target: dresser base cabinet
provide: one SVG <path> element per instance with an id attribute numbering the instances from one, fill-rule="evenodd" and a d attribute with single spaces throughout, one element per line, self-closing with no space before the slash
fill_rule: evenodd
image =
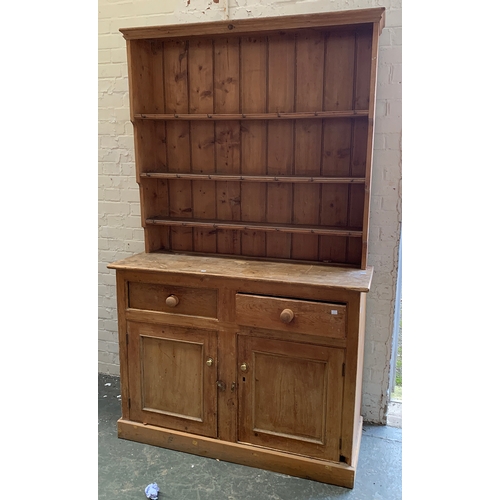
<path id="1" fill-rule="evenodd" d="M 361 436 L 362 420 L 360 415 L 366 293 L 370 286 L 373 268 L 363 270 L 339 267 L 163 253 L 143 253 L 109 265 L 116 270 L 122 401 L 122 417 L 118 422 L 118 437 L 126 439 L 342 486 L 353 489 Z"/>

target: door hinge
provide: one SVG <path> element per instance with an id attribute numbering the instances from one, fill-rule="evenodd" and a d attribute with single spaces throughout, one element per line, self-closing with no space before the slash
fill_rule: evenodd
<path id="1" fill-rule="evenodd" d="M 132 399 L 128 398 L 128 407 L 129 411 L 131 407 L 131 400 Z"/>
<path id="2" fill-rule="evenodd" d="M 343 449 L 342 448 L 342 438 L 339 438 L 339 450 Z"/>
<path id="3" fill-rule="evenodd" d="M 126 333 L 126 343 L 127 347 L 129 343 L 129 335 L 130 334 Z"/>
<path id="4" fill-rule="evenodd" d="M 342 366 L 342 377 L 345 377 L 345 363 L 343 363 Z"/>

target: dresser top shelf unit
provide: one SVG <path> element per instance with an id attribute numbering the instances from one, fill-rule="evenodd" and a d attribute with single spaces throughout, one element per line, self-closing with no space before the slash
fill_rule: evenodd
<path id="1" fill-rule="evenodd" d="M 134 128 L 136 178 L 140 188 L 141 220 L 144 229 L 146 253 L 160 252 L 205 254 L 324 263 L 366 269 L 367 261 L 378 37 L 384 25 L 384 8 L 340 12 L 126 29 L 120 29 L 127 42 L 130 95 L 130 115 Z"/>

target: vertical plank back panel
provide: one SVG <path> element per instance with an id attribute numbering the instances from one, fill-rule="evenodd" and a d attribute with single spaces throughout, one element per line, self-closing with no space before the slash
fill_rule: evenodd
<path id="1" fill-rule="evenodd" d="M 238 113 L 240 109 L 240 83 L 239 38 L 222 38 L 214 40 L 214 113 Z M 218 121 L 215 125 L 215 160 L 217 173 L 240 174 L 240 160 L 241 150 L 240 125 L 238 121 Z M 216 182 L 216 205 L 217 219 L 241 221 L 241 191 L 239 182 Z M 225 254 L 241 254 L 241 235 L 239 231 L 227 230 L 217 230 L 217 252 Z"/>
<path id="2" fill-rule="evenodd" d="M 241 55 L 240 64 L 241 82 L 240 86 L 241 98 L 241 113 L 265 112 L 267 105 L 267 37 L 255 37 L 242 37 L 240 51 Z M 263 121 L 242 121 L 241 126 L 241 174 L 252 175 L 266 174 L 267 152 L 267 123 Z M 261 183 L 241 183 L 241 215 L 242 221 L 258 222 L 265 222 L 266 216 L 267 186 Z M 248 231 L 242 231 L 241 240 L 242 254 L 250 256 L 266 256 L 266 234 L 259 231 Z"/>
<path id="3" fill-rule="evenodd" d="M 368 109 L 370 101 L 370 83 L 372 48 L 372 36 L 370 30 L 357 31 L 356 38 L 356 53 L 354 87 L 353 109 Z M 351 168 L 350 175 L 364 177 L 366 170 L 366 149 L 367 121 L 356 120 L 353 129 Z M 365 204 L 365 185 L 350 185 L 349 209 L 349 219 L 348 224 L 352 227 L 362 227 Z M 350 238 L 348 242 L 347 257 L 347 263 L 361 265 L 362 256 L 362 242 L 360 238 Z"/>
<path id="4" fill-rule="evenodd" d="M 365 182 L 365 194 L 363 220 L 362 255 L 361 256 L 361 269 L 367 269 L 369 227 L 371 186 L 372 161 L 373 155 L 374 127 L 376 94 L 378 61 L 379 34 L 381 26 L 379 22 L 372 24 L 372 32 L 370 77 L 369 100 L 368 111 L 369 109 L 367 133 L 366 151 L 365 162 L 366 160 Z"/>
<path id="5" fill-rule="evenodd" d="M 159 122 L 134 121 L 135 154 L 137 178 L 139 184 L 141 207 L 141 219 L 145 232 L 145 243 L 146 251 L 152 251 L 164 248 L 167 242 L 167 249 L 169 228 L 147 227 L 145 221 L 147 217 L 162 215 L 169 216 L 168 199 L 165 195 L 165 182 L 150 179 L 141 183 L 140 173 L 155 171 L 166 172 L 165 123 Z M 163 46 L 162 42 L 138 40 L 130 44 L 130 56 L 133 63 L 130 67 L 131 97 L 131 113 L 149 112 L 147 110 L 159 113 L 164 111 L 163 85 Z"/>
<path id="6" fill-rule="evenodd" d="M 189 88 L 189 113 L 214 113 L 213 64 L 213 43 L 211 39 L 202 39 L 190 41 L 188 64 Z M 193 121 L 190 126 L 192 173 L 215 173 L 215 156 L 214 139 L 215 125 L 211 122 L 201 122 Z M 216 196 L 215 183 L 203 181 L 192 181 L 193 205 L 193 217 L 199 219 L 216 219 Z M 212 253 L 217 252 L 217 238 L 215 230 L 197 228 L 193 230 L 193 251 Z"/>
<path id="7" fill-rule="evenodd" d="M 324 34 L 320 32 L 306 32 L 296 40 L 296 88 L 295 105 L 296 111 L 310 111 L 321 110 L 323 105 L 324 49 Z M 322 120 L 297 120 L 295 126 L 295 175 L 320 176 L 321 170 Z M 320 185 L 296 184 L 294 187 L 293 222 L 297 224 L 308 224 L 315 225 L 319 224 L 320 216 L 318 202 L 320 198 Z M 292 235 L 292 258 L 303 260 L 318 260 L 318 235 Z"/>
<path id="8" fill-rule="evenodd" d="M 294 112 L 295 85 L 295 35 L 278 35 L 269 38 L 268 61 L 268 112 Z M 292 175 L 294 158 L 294 121 L 270 121 L 268 125 L 267 156 L 267 175 Z M 292 217 L 293 185 L 288 183 L 271 183 L 267 189 L 267 223 L 291 223 Z M 290 258 L 292 236 L 288 234 L 267 233 L 267 238 L 266 256 L 274 258 Z"/>
<path id="9" fill-rule="evenodd" d="M 355 60 L 355 34 L 350 31 L 337 34 L 333 33 L 327 37 L 325 45 L 325 73 L 324 110 L 329 111 L 347 110 L 352 108 L 353 94 L 353 84 Z M 348 177 L 350 173 L 352 124 L 352 119 L 339 119 L 335 120 L 324 120 L 323 141 L 323 164 L 322 175 Z M 327 184 L 321 186 L 321 224 L 344 227 L 348 225 L 348 206 L 349 188 L 348 184 Z M 346 263 L 347 237 L 319 236 L 319 260 Z"/>
<path id="10" fill-rule="evenodd" d="M 372 35 L 371 30 L 359 30 L 356 35 L 356 70 L 354 84 L 354 98 L 353 109 L 368 109 L 370 102 L 370 82 L 371 68 L 372 46 Z"/>
<path id="11" fill-rule="evenodd" d="M 134 42 L 131 46 L 131 56 L 134 62 L 131 66 L 132 104 L 136 113 L 141 113 L 151 109 L 158 113 L 163 112 L 163 77 L 161 71 L 163 63 L 161 42 L 141 41 Z M 166 167 L 165 130 L 165 124 L 161 122 L 134 120 L 138 140 L 135 144 L 136 152 L 137 181 L 140 182 L 140 174 L 144 172 L 159 171 L 165 171 Z M 140 93 L 135 89 L 141 89 Z"/>
<path id="12" fill-rule="evenodd" d="M 182 40 L 164 41 L 164 74 L 165 96 L 165 113 L 187 113 L 189 109 L 188 66 L 188 42 Z M 191 170 L 189 121 L 168 121 L 167 126 L 166 140 L 167 148 L 167 157 L 169 172 L 189 173 Z M 170 217 L 192 217 L 192 203 L 191 182 L 184 180 L 169 181 Z M 189 228 L 176 227 L 171 229 L 171 242 L 173 250 L 192 250 L 193 244 L 193 230 Z"/>
<path id="13" fill-rule="evenodd" d="M 160 179 L 144 179 L 140 186 L 140 192 L 141 202 L 143 209 L 141 214 L 143 218 L 151 216 L 158 217 L 170 217 L 169 194 L 168 181 Z M 146 252 L 150 252 L 158 250 L 166 250 L 170 249 L 170 228 L 161 226 L 145 226 L 145 244 Z"/>

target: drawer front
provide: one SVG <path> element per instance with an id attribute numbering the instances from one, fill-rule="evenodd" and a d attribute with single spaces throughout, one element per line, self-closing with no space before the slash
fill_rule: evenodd
<path id="1" fill-rule="evenodd" d="M 236 294 L 236 316 L 238 324 L 253 327 L 291 332 L 342 339 L 346 338 L 346 309 L 345 305 L 269 297 L 241 294 Z"/>
<path id="2" fill-rule="evenodd" d="M 217 318 L 217 290 L 213 289 L 196 288 L 192 288 L 159 284 L 153 284 L 133 282 L 129 282 L 128 287 L 128 307 L 131 308 L 169 313 L 213 318 Z"/>

